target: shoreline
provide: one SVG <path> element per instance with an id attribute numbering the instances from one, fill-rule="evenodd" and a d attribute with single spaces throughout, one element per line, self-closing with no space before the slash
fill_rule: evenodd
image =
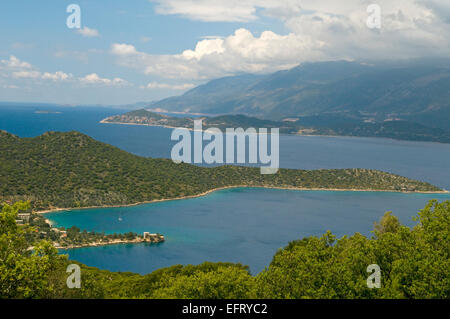
<path id="1" fill-rule="evenodd" d="M 208 129 L 212 127 L 202 128 L 201 130 L 197 130 L 191 127 L 176 127 L 168 125 L 158 124 L 144 124 L 138 123 L 116 122 L 110 122 L 106 121 L 107 117 L 99 122 L 101 124 L 108 124 L 129 125 L 143 126 L 156 127 L 161 127 L 171 129 L 185 129 L 189 131 L 196 132 L 201 132 L 208 133 Z M 278 135 L 299 136 L 314 136 L 312 135 L 305 135 L 294 133 L 296 134 L 288 133 L 281 133 Z M 272 133 L 261 133 L 257 132 L 256 134 L 266 134 L 268 135 Z M 339 137 L 337 135 L 333 137 Z M 324 136 L 322 135 L 316 135 L 319 136 Z M 223 133 L 226 134 L 226 132 Z"/>
<path id="2" fill-rule="evenodd" d="M 107 122 L 105 118 L 98 123 L 105 124 L 112 124 L 127 125 L 146 126 L 161 127 L 165 128 L 169 128 L 174 129 L 178 127 L 167 126 L 169 125 L 153 124 L 146 124 L 134 123 L 116 122 Z M 192 128 L 187 128 L 181 127 L 181 128 L 194 131 L 193 130 Z"/>
<path id="3" fill-rule="evenodd" d="M 406 139 L 397 139 L 392 137 L 372 136 L 366 136 L 344 135 L 340 135 L 318 134 L 310 134 L 288 133 L 280 133 L 280 135 L 292 136 L 311 137 L 330 137 L 337 138 L 341 137 L 350 138 L 367 138 L 384 139 L 393 141 L 406 142 L 423 143 L 427 143 L 450 144 L 450 143 L 446 142 L 434 141 L 414 140 Z M 155 127 L 161 127 L 165 128 L 174 129 L 180 128 L 189 130 L 190 131 L 196 131 L 192 128 L 182 127 L 175 127 L 166 125 L 158 124 L 143 124 L 137 123 L 115 122 L 106 122 L 107 118 L 100 120 L 100 124 L 108 124 L 131 125 L 135 125 Z"/>
<path id="4" fill-rule="evenodd" d="M 91 247 L 105 246 L 109 245 L 130 244 L 138 244 L 142 243 L 157 244 L 161 243 L 165 241 L 164 236 L 161 237 L 163 238 L 157 241 L 153 241 L 141 238 L 139 239 L 128 240 L 124 240 L 118 239 L 106 242 L 96 242 L 74 245 L 70 245 L 66 246 L 56 245 L 52 246 L 58 249 L 73 249 Z M 35 246 L 31 246 L 26 249 L 29 250 L 33 250 Z"/>
<path id="5" fill-rule="evenodd" d="M 189 199 L 197 198 L 206 196 L 214 192 L 227 189 L 244 188 L 252 188 L 275 189 L 283 190 L 306 191 L 321 191 L 364 192 L 388 192 L 393 193 L 416 194 L 450 194 L 450 191 L 445 190 L 439 191 L 408 191 L 386 190 L 357 189 L 344 189 L 322 188 L 311 188 L 266 186 L 233 185 L 235 186 L 227 186 L 215 188 L 199 194 L 172 198 L 158 199 L 128 204 L 93 206 L 84 207 L 64 208 L 56 208 L 33 212 L 39 214 L 44 214 L 63 211 L 67 211 L 91 209 L 111 208 L 130 207 L 154 203 L 170 201 Z"/>
<path id="6" fill-rule="evenodd" d="M 164 240 L 153 242 L 146 240 L 140 239 L 142 240 L 119 240 L 107 242 L 96 242 L 84 244 L 75 245 L 63 246 L 57 245 L 59 246 L 53 246 L 57 249 L 73 249 L 91 247 L 95 247 L 111 245 L 128 244 L 137 244 L 144 243 L 155 244 L 159 243 L 164 242 Z"/>
<path id="7" fill-rule="evenodd" d="M 99 123 L 104 124 L 108 124 L 129 125 L 143 126 L 156 127 L 160 127 L 170 129 L 185 129 L 192 132 L 199 132 L 208 133 L 208 129 L 212 128 L 210 127 L 200 129 L 202 130 L 197 130 L 193 128 L 189 127 L 176 127 L 167 125 L 159 124 L 145 124 L 135 123 L 115 122 L 110 122 L 104 121 L 107 119 L 103 119 Z M 281 135 L 286 135 L 291 136 L 289 135 L 298 136 L 307 136 L 305 135 L 298 134 L 282 133 L 278 134 Z M 266 133 L 260 133 L 258 132 L 255 134 L 260 135 L 265 134 L 269 135 L 272 134 L 268 132 Z M 224 134 L 228 134 L 225 131 Z M 340 136 L 336 136 L 334 137 L 338 137 Z"/>

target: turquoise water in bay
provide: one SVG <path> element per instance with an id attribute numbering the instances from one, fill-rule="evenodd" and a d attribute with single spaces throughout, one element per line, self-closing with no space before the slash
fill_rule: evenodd
<path id="1" fill-rule="evenodd" d="M 304 191 L 250 188 L 238 188 L 218 191 L 203 197 L 183 200 L 171 201 L 128 207 L 78 210 L 45 214 L 57 226 L 69 227 L 73 225 L 91 231 L 103 231 L 107 233 L 132 231 L 140 233 L 146 231 L 163 233 L 166 237 L 166 242 L 157 245 L 137 244 L 82 248 L 62 251 L 69 254 L 70 258 L 92 266 L 113 271 L 130 271 L 144 274 L 160 268 L 180 264 L 197 264 L 207 261 L 238 262 L 250 266 L 251 273 L 258 273 L 268 265 L 277 249 L 285 246 L 290 241 L 313 235 L 319 236 L 329 230 L 339 237 L 359 232 L 370 237 L 374 222 L 379 220 L 385 211 L 391 210 L 404 224 L 412 226 L 416 223 L 411 219 L 431 199 L 450 200 L 450 194 L 412 194 L 381 192 Z"/>

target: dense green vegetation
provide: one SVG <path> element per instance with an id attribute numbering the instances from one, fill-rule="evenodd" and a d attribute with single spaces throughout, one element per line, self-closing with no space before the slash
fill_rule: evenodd
<path id="1" fill-rule="evenodd" d="M 30 200 L 33 210 L 40 210 L 57 207 L 64 208 L 128 204 L 154 200 L 201 194 L 214 188 L 237 185 L 282 187 L 385 190 L 412 191 L 439 191 L 440 189 L 430 184 L 375 170 L 363 169 L 340 169 L 305 171 L 301 170 L 280 169 L 276 175 L 261 175 L 259 168 L 231 166 L 223 166 L 212 168 L 200 167 L 183 163 L 177 165 L 169 159 L 153 159 L 136 156 L 109 145 L 97 141 L 78 132 L 60 133 L 49 132 L 34 138 L 20 138 L 0 131 L 0 200 L 11 203 L 21 200 Z"/>
<path id="2" fill-rule="evenodd" d="M 63 268 L 66 261 L 65 256 L 59 256 L 57 251 L 49 241 L 41 241 L 36 244 L 33 251 L 28 250 L 29 244 L 25 236 L 34 230 L 28 226 L 21 226 L 17 225 L 16 220 L 17 212 L 29 209 L 29 204 L 20 202 L 12 206 L 4 205 L 0 216 L 0 296 L 3 298 L 34 298 L 50 296 L 54 290 L 54 286 L 50 279 L 55 271 Z"/>
<path id="3" fill-rule="evenodd" d="M 389 138 L 401 140 L 426 141 L 446 143 L 450 143 L 450 131 L 439 128 L 434 128 L 422 125 L 414 122 L 402 120 L 397 120 L 378 122 L 364 122 L 358 119 L 333 115 L 321 115 L 317 116 L 301 117 L 297 124 L 312 131 L 307 134 L 320 135 L 345 136 L 368 137 L 376 137 Z"/>
<path id="4" fill-rule="evenodd" d="M 220 128 L 224 133 L 227 128 L 242 128 L 246 129 L 250 127 L 257 129 L 262 128 L 279 128 L 282 134 L 296 134 L 300 128 L 296 123 L 276 121 L 264 120 L 243 115 L 225 115 L 213 117 L 201 117 L 197 118 L 187 117 L 174 117 L 160 114 L 143 109 L 131 111 L 124 114 L 108 117 L 101 122 L 106 123 L 124 123 L 146 125 L 167 126 L 172 127 L 193 129 L 194 125 L 194 120 L 202 119 L 203 130 L 210 128 Z"/>
<path id="5" fill-rule="evenodd" d="M 116 273 L 81 265 L 81 289 L 69 289 L 66 285 L 66 266 L 70 263 L 65 256 L 58 256 L 56 249 L 44 241 L 37 243 L 33 252 L 27 251 L 26 234 L 33 229 L 15 224 L 16 212 L 30 208 L 25 202 L 4 206 L 0 215 L 0 298 L 7 298 L 446 298 L 450 298 L 450 201 L 441 202 L 431 201 L 428 205 L 418 213 L 416 226 L 411 229 L 401 225 L 396 217 L 388 211 L 376 226 L 370 239 L 358 233 L 338 239 L 329 232 L 320 237 L 310 237 L 294 241 L 276 253 L 270 265 L 258 275 L 252 276 L 246 267 L 239 264 L 205 262 L 199 265 L 174 266 L 158 270 L 144 276 L 131 273 Z M 367 266 L 375 263 L 381 267 L 381 288 L 368 289 L 366 282 L 368 277 Z"/>

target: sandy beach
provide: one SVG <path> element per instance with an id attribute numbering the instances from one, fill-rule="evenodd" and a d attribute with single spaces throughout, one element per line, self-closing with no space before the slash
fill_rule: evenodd
<path id="1" fill-rule="evenodd" d="M 226 186 L 212 189 L 205 192 L 199 194 L 179 197 L 172 198 L 158 199 L 153 200 L 149 201 L 140 202 L 129 204 L 114 205 L 94 206 L 83 207 L 67 208 L 54 208 L 46 210 L 41 211 L 37 211 L 34 213 L 42 214 L 61 211 L 82 210 L 86 209 L 107 208 L 129 207 L 153 203 L 179 200 L 196 198 L 206 196 L 214 192 L 227 189 L 240 188 L 253 188 L 276 189 L 284 190 L 305 191 L 336 191 L 367 192 L 381 192 L 404 193 L 427 194 L 446 194 L 450 193 L 450 192 L 446 190 L 440 191 L 418 191 L 410 192 L 406 191 L 386 190 L 357 189 L 344 189 L 322 188 L 307 188 L 285 187 L 270 186 L 238 185 L 234 185 L 232 186 Z"/>

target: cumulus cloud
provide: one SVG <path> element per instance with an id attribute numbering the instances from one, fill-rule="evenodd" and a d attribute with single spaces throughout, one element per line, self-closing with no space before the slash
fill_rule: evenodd
<path id="1" fill-rule="evenodd" d="M 12 55 L 11 55 L 8 60 L 0 60 L 0 65 L 7 68 L 16 69 L 29 69 L 32 67 L 30 63 L 19 60 L 18 58 Z"/>
<path id="2" fill-rule="evenodd" d="M 242 28 L 235 31 L 235 33 L 223 39 L 207 39 L 199 41 L 193 50 L 186 50 L 176 55 L 153 55 L 138 51 L 134 46 L 127 44 L 114 44 L 111 49 L 112 54 L 117 56 L 119 64 L 134 68 L 150 75 L 157 75 L 168 78 L 205 79 L 242 72 L 250 72 L 254 73 L 274 71 L 283 68 L 288 68 L 296 65 L 300 61 L 315 58 L 322 56 L 319 50 L 324 44 L 320 41 L 314 41 L 308 36 L 299 36 L 293 33 L 286 35 L 279 35 L 270 31 L 264 32 L 257 38 L 248 30 Z"/>
<path id="3" fill-rule="evenodd" d="M 42 76 L 42 79 L 49 79 L 55 81 L 64 81 L 69 79 L 72 78 L 72 74 L 68 74 L 60 71 L 58 71 L 54 73 L 45 72 Z"/>
<path id="4" fill-rule="evenodd" d="M 21 60 L 14 56 L 10 56 L 9 59 L 4 59 L 0 60 L 0 75 L 5 78 L 24 79 L 37 79 L 59 81 L 63 81 L 69 79 L 73 75 L 58 71 L 54 73 L 47 72 L 43 73 L 36 69 L 29 63 Z"/>
<path id="5" fill-rule="evenodd" d="M 269 16 L 282 22 L 286 30 L 281 34 L 268 30 L 257 34 L 245 28 L 239 28 L 227 36 L 204 35 L 194 46 L 181 50 L 175 54 L 151 54 L 129 43 L 113 43 L 109 52 L 115 56 L 118 64 L 152 76 L 188 81 L 203 80 L 241 73 L 264 73 L 289 68 L 304 62 L 342 59 L 351 60 L 362 60 L 417 57 L 438 55 L 446 57 L 450 56 L 450 4 L 441 0 L 379 0 L 375 1 L 381 8 L 381 29 L 369 29 L 366 24 L 368 14 L 366 10 L 373 0 L 349 0 L 343 1 L 327 0 L 149 0 L 156 3 L 155 9 L 158 14 L 175 15 L 192 20 L 211 22 L 245 22 L 254 21 L 263 16 Z M 8 60 L 0 60 L 0 76 L 13 76 L 23 78 L 44 80 L 63 81 L 76 81 L 84 85 L 122 86 L 130 84 L 119 78 L 103 78 L 95 73 L 80 77 L 65 77 L 57 72 L 46 75 L 28 64 L 12 56 Z M 152 89 L 186 89 L 185 84 L 169 84 L 151 81 L 145 88 Z M 77 32 L 85 36 L 99 36 L 99 31 L 85 27 Z M 147 42 L 148 38 L 141 38 L 141 42 Z M 62 57 L 66 53 L 60 53 L 56 55 Z"/>
<path id="6" fill-rule="evenodd" d="M 368 17 L 367 8 L 374 1 L 364 0 L 348 0 L 344 1 L 326 0 L 321 1 L 313 0 L 149 0 L 156 3 L 156 12 L 160 14 L 177 15 L 194 20 L 211 22 L 215 21 L 246 22 L 255 20 L 264 15 L 281 20 L 288 31 L 283 35 L 268 31 L 263 32 L 258 36 L 243 28 L 226 37 L 216 37 L 210 36 L 198 42 L 195 47 L 172 55 L 153 55 L 139 51 L 131 44 L 115 44 L 112 48 L 112 53 L 116 55 L 120 64 L 140 70 L 145 73 L 174 78 L 206 79 L 243 72 L 269 72 L 290 67 L 308 61 L 333 60 L 337 59 L 356 60 L 412 58 L 437 55 L 450 56 L 450 5 L 440 0 L 376 0 L 381 9 L 381 29 L 369 29 L 366 23 Z"/>
<path id="7" fill-rule="evenodd" d="M 29 63 L 21 60 L 14 56 L 10 56 L 8 60 L 4 59 L 0 61 L 0 76 L 5 79 L 20 80 L 24 80 L 33 81 L 27 83 L 36 83 L 34 84 L 45 83 L 46 81 L 57 82 L 67 82 L 72 84 L 86 86 L 90 85 L 97 86 L 112 86 L 119 87 L 132 85 L 131 83 L 118 77 L 110 79 L 100 77 L 97 73 L 92 73 L 82 77 L 76 77 L 72 74 L 61 71 L 51 72 L 42 72 L 34 67 Z M 9 83 L 7 86 L 14 87 L 17 85 Z"/>
<path id="8" fill-rule="evenodd" d="M 136 48 L 132 45 L 124 44 L 113 44 L 111 49 L 112 53 L 121 56 L 128 56 L 137 54 Z"/>
<path id="9" fill-rule="evenodd" d="M 43 73 L 42 73 L 38 71 L 32 70 L 30 71 L 22 71 L 12 72 L 12 76 L 13 78 L 34 79 L 39 79 L 57 81 L 65 81 L 72 78 L 72 74 L 68 74 L 61 71 L 59 71 L 52 73 L 47 72 Z"/>
<path id="10" fill-rule="evenodd" d="M 37 79 L 59 81 L 64 81 L 70 79 L 72 76 L 72 74 L 68 74 L 61 71 L 53 72 L 55 73 L 45 72 L 43 73 L 35 68 L 29 63 L 21 60 L 14 56 L 10 56 L 8 60 L 0 60 L 0 70 L 3 77 L 9 77 L 17 79 Z"/>
<path id="11" fill-rule="evenodd" d="M 85 26 L 85 27 L 78 29 L 77 30 L 78 33 L 85 37 L 96 37 L 100 36 L 98 30 L 89 28 Z"/>
<path id="12" fill-rule="evenodd" d="M 94 73 L 90 73 L 92 74 L 89 74 L 84 77 L 80 78 L 80 82 L 84 84 L 93 84 L 97 85 L 114 86 L 125 86 L 130 84 L 126 81 L 120 78 L 116 77 L 112 79 L 105 78 L 101 78 L 98 74 Z"/>

